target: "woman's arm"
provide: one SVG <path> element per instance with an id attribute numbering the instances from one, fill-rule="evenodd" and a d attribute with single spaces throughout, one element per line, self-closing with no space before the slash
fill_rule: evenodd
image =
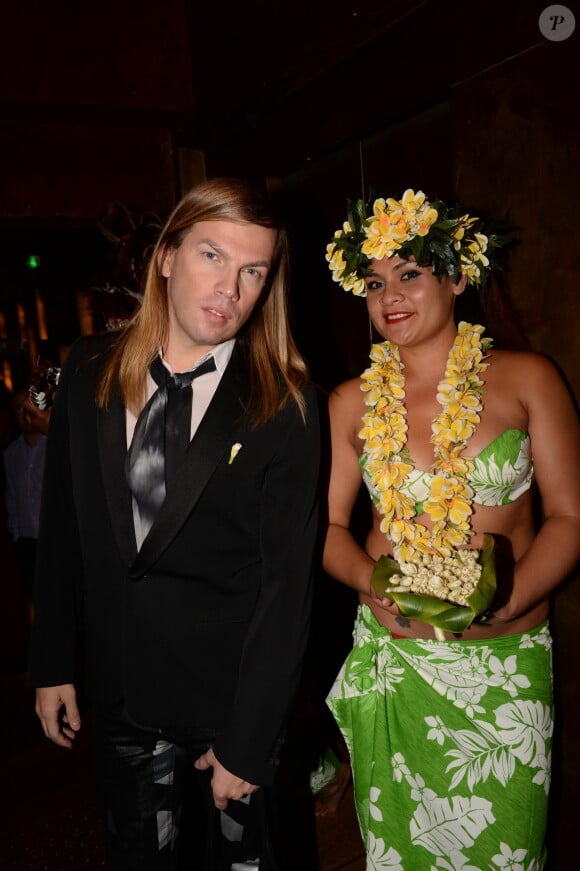
<path id="1" fill-rule="evenodd" d="M 543 523 L 531 545 L 516 563 L 512 591 L 509 601 L 493 615 L 490 622 L 503 622 L 518 618 L 542 602 L 573 570 L 580 556 L 580 438 L 578 417 L 568 390 L 552 364 L 542 356 L 527 354 L 518 370 L 518 392 L 527 407 L 535 475 L 542 501 Z"/>
<path id="2" fill-rule="evenodd" d="M 354 379 L 339 386 L 331 395 L 329 401 L 329 411 L 331 438 L 331 466 L 329 486 L 329 524 L 323 555 L 323 567 L 334 578 L 366 595 L 371 595 L 370 580 L 375 561 L 359 546 L 350 530 L 351 514 L 361 486 L 361 476 L 355 440 L 361 427 L 364 404 L 359 379 Z"/>

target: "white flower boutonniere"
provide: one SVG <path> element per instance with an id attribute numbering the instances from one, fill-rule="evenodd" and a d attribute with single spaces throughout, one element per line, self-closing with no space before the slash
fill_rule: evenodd
<path id="1" fill-rule="evenodd" d="M 232 445 L 229 459 L 228 464 L 232 464 L 242 447 L 242 443 L 236 443 Z"/>

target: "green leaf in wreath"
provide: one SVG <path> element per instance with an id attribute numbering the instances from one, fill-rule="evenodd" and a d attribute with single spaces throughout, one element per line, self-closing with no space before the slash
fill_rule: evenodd
<path id="1" fill-rule="evenodd" d="M 478 583 L 472 594 L 468 598 L 468 603 L 476 618 L 477 617 L 490 609 L 494 601 L 497 590 L 497 583 L 495 565 L 495 542 L 492 534 L 486 533 L 484 536 L 484 545 L 480 553 L 479 561 L 482 566 L 482 573 Z"/>

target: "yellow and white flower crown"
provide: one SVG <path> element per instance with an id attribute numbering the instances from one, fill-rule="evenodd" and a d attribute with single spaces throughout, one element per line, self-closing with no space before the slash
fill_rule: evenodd
<path id="1" fill-rule="evenodd" d="M 449 208 L 441 200 L 428 201 L 422 191 L 407 189 L 400 200 L 379 198 L 348 203 L 348 219 L 336 233 L 327 248 L 326 258 L 334 280 L 344 288 L 358 296 L 366 296 L 365 276 L 370 272 L 371 259 L 380 260 L 395 254 L 405 259 L 413 258 L 419 266 L 431 266 L 436 277 L 440 279 L 447 273 L 454 283 L 464 274 L 472 285 L 485 286 L 493 269 L 498 268 L 494 253 L 512 240 L 498 233 L 500 229 L 507 230 L 505 226 L 495 228 L 481 218 L 470 216 L 460 204 Z"/>

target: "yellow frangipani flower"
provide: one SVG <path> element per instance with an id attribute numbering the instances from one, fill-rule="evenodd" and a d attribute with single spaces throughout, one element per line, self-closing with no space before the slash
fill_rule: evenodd
<path id="1" fill-rule="evenodd" d="M 428 499 L 425 501 L 424 508 L 431 516 L 432 520 L 436 521 L 441 518 L 435 514 L 435 510 L 438 506 L 444 511 L 446 502 L 454 498 L 456 491 L 456 480 L 437 475 L 431 480 Z M 433 505 L 433 512 L 428 506 Z"/>
<path id="2" fill-rule="evenodd" d="M 386 206 L 385 199 L 381 197 L 375 200 L 373 206 L 373 213 L 376 219 L 380 219 L 380 216 L 385 212 Z"/>
<path id="3" fill-rule="evenodd" d="M 333 259 L 339 249 L 336 248 L 334 241 L 326 245 L 326 253 L 325 258 L 328 262 L 332 264 Z"/>
<path id="4" fill-rule="evenodd" d="M 403 194 L 400 203 L 401 206 L 408 211 L 415 212 L 423 207 L 425 200 L 425 194 L 421 191 L 414 192 L 412 189 L 407 189 Z"/>
<path id="5" fill-rule="evenodd" d="M 369 356 L 371 361 L 377 364 L 384 364 L 390 360 L 391 356 L 387 347 L 386 349 L 382 343 L 376 343 L 371 346 Z M 367 370 L 363 375 L 370 377 L 375 377 L 376 374 L 374 370 L 372 371 Z"/>
<path id="6" fill-rule="evenodd" d="M 391 523 L 388 530 L 389 538 L 394 545 L 397 545 L 406 540 L 411 541 L 414 537 L 414 528 L 412 523 L 402 519 L 394 519 Z"/>
<path id="7" fill-rule="evenodd" d="M 364 279 L 358 278 L 353 274 L 342 280 L 342 285 L 345 291 L 352 291 L 355 296 L 366 296 L 366 286 Z"/>
<path id="8" fill-rule="evenodd" d="M 462 321 L 458 325 L 458 335 L 460 339 L 464 339 L 467 336 L 477 335 L 481 337 L 485 331 L 485 327 L 481 325 L 476 324 L 472 324 Z M 472 222 L 476 220 L 477 219 L 472 219 Z"/>
<path id="9" fill-rule="evenodd" d="M 385 440 L 383 432 L 382 434 L 374 428 L 369 427 L 362 430 L 360 436 L 364 433 L 364 437 L 368 445 L 368 453 L 377 454 L 383 452 Z"/>
<path id="10" fill-rule="evenodd" d="M 468 419 L 470 423 L 479 421 L 479 416 L 477 410 L 479 406 L 479 398 L 473 395 L 473 392 L 466 389 L 460 391 L 456 391 L 455 396 L 449 398 L 448 410 L 451 418 L 457 417 L 467 411 Z"/>
<path id="11" fill-rule="evenodd" d="M 436 449 L 442 447 L 446 449 L 453 447 L 453 442 L 450 438 L 450 434 L 448 428 L 442 427 L 440 423 L 434 420 L 432 427 L 434 431 L 430 441 Z"/>
<path id="12" fill-rule="evenodd" d="M 367 469 L 370 473 L 371 481 L 373 486 L 382 490 L 392 487 L 398 489 L 402 487 L 406 478 L 413 469 L 412 465 L 400 462 L 377 463 L 375 460 L 372 471 L 367 464 Z"/>
<path id="13" fill-rule="evenodd" d="M 415 551 L 421 554 L 426 554 L 433 553 L 433 547 L 432 536 L 425 534 L 414 537 L 413 544 Z M 407 554 L 410 549 L 407 543 Z M 404 556 L 401 556 L 401 560 L 403 560 Z"/>
<path id="14" fill-rule="evenodd" d="M 391 223 L 389 217 L 385 215 L 385 222 L 389 220 L 388 224 L 377 221 L 371 222 L 367 231 L 367 238 L 361 248 L 362 253 L 370 259 L 382 260 L 393 255 L 409 237 L 404 224 L 400 222 L 395 224 Z"/>
<path id="15" fill-rule="evenodd" d="M 438 220 L 438 210 L 428 205 L 424 205 L 424 195 L 421 191 L 416 194 L 411 190 L 407 190 L 401 201 L 378 199 L 373 206 L 373 216 L 365 231 L 366 238 L 361 247 L 361 252 L 370 258 L 381 259 L 391 256 L 406 242 L 414 237 L 427 235 L 431 226 Z"/>
<path id="16" fill-rule="evenodd" d="M 329 267 L 332 271 L 332 277 L 335 282 L 342 283 L 344 272 L 346 268 L 346 264 L 341 250 L 332 244 L 327 247 L 326 259 L 329 261 Z"/>
<path id="17" fill-rule="evenodd" d="M 388 425 L 384 419 L 376 418 L 368 415 L 363 418 L 363 423 L 365 424 L 359 433 L 359 437 L 363 439 L 372 440 L 378 439 L 382 440 L 389 431 Z"/>
<path id="18" fill-rule="evenodd" d="M 336 244 L 336 240 L 340 239 L 344 234 L 351 232 L 351 227 L 348 221 L 344 221 L 342 230 L 337 231 L 332 242 L 326 246 L 326 259 L 332 272 L 332 279 L 339 284 L 347 291 L 352 291 L 354 295 L 361 296 L 366 296 L 366 286 L 364 279 L 360 278 L 355 274 L 345 275 L 346 269 L 346 262 L 342 250 Z"/>
<path id="19" fill-rule="evenodd" d="M 424 504 L 424 510 L 436 524 L 447 519 L 455 525 L 463 523 L 471 515 L 470 491 L 460 479 L 454 478 L 445 478 L 438 475 L 432 480 L 429 497 Z"/>
<path id="20" fill-rule="evenodd" d="M 470 501 L 457 496 L 451 502 L 448 508 L 448 519 L 452 524 L 459 525 L 467 522 L 471 515 L 472 511 Z"/>
<path id="21" fill-rule="evenodd" d="M 361 390 L 368 391 L 368 396 L 365 401 L 369 405 L 373 405 L 377 403 L 381 400 L 381 393 L 380 386 L 373 383 L 364 383 L 364 381 L 361 385 Z"/>
<path id="22" fill-rule="evenodd" d="M 398 560 L 400 563 L 405 562 L 413 562 L 416 557 L 417 552 L 427 552 L 418 544 L 411 545 L 404 542 L 398 547 Z"/>
<path id="23" fill-rule="evenodd" d="M 405 416 L 401 412 L 401 404 L 397 403 L 397 410 L 392 413 L 389 418 L 389 425 L 394 436 L 400 438 L 404 437 L 407 427 Z"/>
<path id="24" fill-rule="evenodd" d="M 488 237 L 481 233 L 476 232 L 474 235 L 474 242 L 470 246 L 470 250 L 478 250 L 483 254 L 487 250 L 488 244 Z"/>
<path id="25" fill-rule="evenodd" d="M 399 439 L 392 437 L 384 437 L 382 440 L 382 447 L 385 454 L 387 455 L 400 453 L 400 452 L 404 445 L 404 438 Z"/>
<path id="26" fill-rule="evenodd" d="M 434 208 L 429 208 L 422 213 L 420 221 L 417 227 L 416 234 L 417 235 L 422 237 L 427 235 L 431 226 L 438 220 L 438 213 Z"/>
<path id="27" fill-rule="evenodd" d="M 395 515 L 395 507 L 393 503 L 384 504 L 381 502 L 378 507 L 383 517 L 380 526 L 381 531 L 385 533 L 387 536 L 389 535 L 390 525 Z"/>
<path id="28" fill-rule="evenodd" d="M 477 218 L 472 218 L 466 214 L 461 217 L 458 224 L 451 233 L 452 238 L 456 240 L 454 247 L 458 250 L 460 246 L 458 243 L 464 238 L 465 233 L 477 220 Z"/>
<path id="29" fill-rule="evenodd" d="M 471 459 L 455 455 L 452 451 L 442 446 L 439 450 L 439 457 L 435 466 L 437 472 L 452 477 L 467 478 L 474 468 L 474 463 Z"/>
<path id="30" fill-rule="evenodd" d="M 447 406 L 447 411 L 449 415 L 453 416 L 452 405 L 457 404 L 474 409 L 478 407 L 480 400 L 478 393 L 474 393 L 473 386 L 466 382 L 460 380 L 456 376 L 452 376 L 447 383 L 442 383 L 437 394 L 437 400 Z"/>
<path id="31" fill-rule="evenodd" d="M 460 207 L 449 208 L 440 200 L 428 201 L 423 192 L 406 189 L 400 200 L 380 197 L 369 203 L 360 198 L 348 211 L 353 223 L 345 222 L 342 229 L 335 233 L 334 238 L 346 252 L 346 259 L 353 267 L 359 280 L 363 278 L 369 260 L 389 258 L 405 247 L 404 256 L 414 255 L 420 250 L 421 265 L 431 265 L 438 276 L 446 273 L 454 276 L 461 271 L 476 285 L 483 283 L 492 267 L 488 254 L 489 238 L 481 231 L 486 225 L 483 219 L 463 214 Z M 337 273 L 335 280 L 359 295 L 365 295 L 366 291 L 348 275 Z M 426 247 L 412 244 L 414 238 L 429 237 L 434 227 L 433 244 Z M 495 235 L 494 247 L 506 244 L 507 239 Z"/>
<path id="32" fill-rule="evenodd" d="M 451 440 L 454 442 L 466 441 L 473 432 L 474 427 L 467 418 L 459 419 L 455 418 L 452 422 L 450 428 L 450 432 Z"/>
<path id="33" fill-rule="evenodd" d="M 457 529 L 451 526 L 447 526 L 443 534 L 436 534 L 433 538 L 433 547 L 442 555 L 450 555 L 451 550 L 456 550 L 465 544 L 466 540 L 465 531 L 462 529 Z M 443 551 L 447 548 L 447 552 Z"/>
<path id="34" fill-rule="evenodd" d="M 388 417 L 395 413 L 400 413 L 401 408 L 401 404 L 398 398 L 394 396 L 392 397 L 388 397 L 381 395 L 375 405 L 375 413 L 377 417 Z M 374 391 L 377 388 L 373 388 Z"/>
<path id="35" fill-rule="evenodd" d="M 415 520 L 417 509 L 414 499 L 405 488 L 414 467 L 406 454 L 407 433 L 404 371 L 397 346 L 389 342 L 374 345 L 371 350 L 371 366 L 363 375 L 361 384 L 368 409 L 359 435 L 364 441 L 365 464 L 363 470 L 377 508 L 382 515 L 381 529 L 391 541 L 395 558 L 401 561 L 413 561 L 417 554 L 451 555 L 452 551 L 465 545 L 473 533 L 470 526 L 473 492 L 466 480 L 473 468 L 473 461 L 461 455 L 467 440 L 476 428 L 481 411 L 482 373 L 488 366 L 484 353 L 490 345 L 490 340 L 482 338 L 483 327 L 462 322 L 448 360 L 444 377 L 438 387 L 437 398 L 442 410 L 433 421 L 431 441 L 434 447 L 433 479 L 423 509 L 433 525 L 429 528 Z M 421 209 L 421 203 L 413 203 L 409 192 L 409 207 L 403 216 L 409 223 Z M 400 210 L 401 203 L 387 201 L 376 208 L 380 212 Z"/>
<path id="36" fill-rule="evenodd" d="M 462 347 L 458 349 L 453 361 L 450 363 L 449 372 L 449 376 L 454 376 L 458 380 L 459 373 L 465 371 L 465 367 L 471 364 L 477 364 L 483 357 L 481 350 L 472 348 L 466 341 Z"/>
<path id="37" fill-rule="evenodd" d="M 476 407 L 468 407 L 467 402 L 464 406 L 459 402 L 453 402 L 449 404 L 451 419 L 458 419 L 463 413 L 463 422 L 470 430 L 463 438 L 463 440 L 467 440 L 473 432 L 480 420 Z"/>
<path id="38" fill-rule="evenodd" d="M 409 518 L 414 515 L 414 503 L 411 497 L 407 496 L 398 490 L 391 488 L 380 492 L 379 506 L 381 511 L 386 517 Z"/>

